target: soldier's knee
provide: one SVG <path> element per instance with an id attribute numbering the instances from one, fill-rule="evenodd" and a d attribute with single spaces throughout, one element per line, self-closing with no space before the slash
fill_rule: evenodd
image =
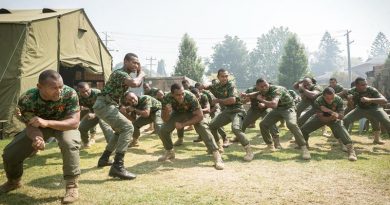
<path id="1" fill-rule="evenodd" d="M 265 120 L 262 121 L 259 123 L 260 129 L 268 129 L 269 127 L 268 123 L 266 122 L 268 121 L 263 121 Z"/>

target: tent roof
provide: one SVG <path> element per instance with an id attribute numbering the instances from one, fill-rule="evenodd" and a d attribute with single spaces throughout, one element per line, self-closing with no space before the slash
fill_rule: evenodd
<path id="1" fill-rule="evenodd" d="M 66 14 L 81 10 L 83 9 L 57 9 L 53 10 L 56 12 L 50 12 L 44 13 L 43 10 L 45 9 L 36 9 L 34 10 L 7 10 L 11 12 L 12 13 L 0 13 L 0 23 L 9 23 L 26 24 L 33 21 L 50 18 L 57 17 Z"/>

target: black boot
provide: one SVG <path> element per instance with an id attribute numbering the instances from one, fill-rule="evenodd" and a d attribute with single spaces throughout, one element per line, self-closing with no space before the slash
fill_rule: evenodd
<path id="1" fill-rule="evenodd" d="M 131 180 L 136 178 L 136 175 L 127 171 L 124 167 L 124 153 L 116 153 L 114 160 L 114 162 L 110 169 L 109 174 L 109 176 L 114 177 L 114 178 L 117 177 L 124 180 Z"/>
<path id="2" fill-rule="evenodd" d="M 109 158 L 112 152 L 105 150 L 102 155 L 99 159 L 97 167 L 111 166 L 114 163 L 110 160 L 109 159 Z"/>

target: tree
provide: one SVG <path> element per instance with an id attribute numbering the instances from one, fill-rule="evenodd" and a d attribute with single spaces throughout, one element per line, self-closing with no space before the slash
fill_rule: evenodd
<path id="1" fill-rule="evenodd" d="M 292 35 L 288 40 L 285 46 L 284 51 L 279 67 L 279 84 L 288 88 L 291 89 L 294 82 L 298 81 L 300 79 L 308 73 L 308 60 L 306 55 L 304 46 L 299 43 L 296 35 Z"/>
<path id="2" fill-rule="evenodd" d="M 214 52 L 211 58 L 211 61 L 209 65 L 209 73 L 216 73 L 221 67 L 233 74 L 236 80 L 238 88 L 242 88 L 247 87 L 248 83 L 248 77 L 249 75 L 247 63 L 248 61 L 248 51 L 244 42 L 237 37 L 238 36 L 232 37 L 226 34 L 224 41 L 218 44 L 213 47 Z M 253 85 L 252 81 L 249 85 Z"/>
<path id="3" fill-rule="evenodd" d="M 333 72 L 337 71 L 342 70 L 343 59 L 341 55 L 341 51 L 339 47 L 339 43 L 336 39 L 332 38 L 329 32 L 325 32 L 321 40 L 318 51 L 314 55 L 314 59 L 311 64 L 311 70 L 316 76 L 321 75 L 325 73 L 326 72 Z"/>
<path id="4" fill-rule="evenodd" d="M 386 56 L 389 54 L 390 50 L 390 43 L 388 39 L 386 37 L 384 33 L 380 32 L 379 32 L 376 37 L 374 41 L 371 46 L 370 57 L 382 56 Z"/>
<path id="5" fill-rule="evenodd" d="M 276 82 L 278 75 L 278 70 L 279 62 L 282 56 L 284 49 L 285 44 L 288 38 L 293 34 L 288 28 L 280 27 L 275 27 L 257 39 L 257 45 L 255 49 L 250 53 L 249 62 L 249 71 L 252 75 L 249 76 L 249 81 L 253 84 L 257 78 L 262 77 L 267 79 L 272 82 Z"/>
<path id="6" fill-rule="evenodd" d="M 165 68 L 165 61 L 162 59 L 158 61 L 157 72 L 158 76 L 163 76 L 163 77 L 167 76 Z"/>
<path id="7" fill-rule="evenodd" d="M 200 57 L 197 56 L 197 49 L 195 41 L 186 33 L 183 37 L 179 47 L 179 59 L 175 67 L 175 70 L 174 75 L 179 76 L 186 76 L 196 81 L 201 81 L 205 68 Z"/>

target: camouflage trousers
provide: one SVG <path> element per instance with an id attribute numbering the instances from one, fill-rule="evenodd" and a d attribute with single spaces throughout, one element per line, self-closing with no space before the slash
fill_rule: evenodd
<path id="1" fill-rule="evenodd" d="M 107 143 L 108 143 L 110 139 L 114 136 L 114 132 L 108 124 L 102 120 L 97 117 L 96 117 L 92 119 L 87 119 L 85 116 L 80 122 L 79 129 L 83 143 L 87 143 L 89 142 L 89 138 L 88 131 L 95 127 L 96 129 L 96 126 L 98 123 L 101 128 Z"/>
<path id="2" fill-rule="evenodd" d="M 309 136 L 310 133 L 320 128 L 325 125 L 331 128 L 333 134 L 337 139 L 341 139 L 344 145 L 353 143 L 352 142 L 348 132 L 344 126 L 343 121 L 341 120 L 334 121 L 326 123 L 322 122 L 316 115 L 312 117 L 301 127 L 301 129 L 302 133 L 306 141 L 307 142 L 308 142 Z"/>
<path id="3" fill-rule="evenodd" d="M 156 133 L 160 133 L 159 132 L 163 123 L 163 121 L 161 117 L 161 110 L 156 110 L 158 111 L 152 112 L 150 113 L 149 117 L 145 118 L 143 117 L 139 117 L 135 120 L 133 124 L 134 128 L 133 139 L 139 139 L 140 135 L 140 128 L 142 128 L 144 126 L 153 122 L 154 124 L 154 131 L 155 129 Z"/>
<path id="4" fill-rule="evenodd" d="M 268 111 L 266 110 L 262 110 L 250 107 L 243 121 L 242 127 L 242 131 L 245 132 L 246 128 L 251 124 L 255 122 L 257 122 L 255 121 L 261 117 L 262 118 L 263 118 L 267 115 Z M 275 136 L 279 134 L 279 131 L 276 125 L 277 124 L 273 125 L 270 131 L 272 136 Z"/>
<path id="5" fill-rule="evenodd" d="M 349 112 L 344 118 L 344 124 L 347 129 L 349 129 L 349 127 L 353 122 L 361 119 L 362 118 L 367 118 L 372 124 L 373 131 L 380 131 L 380 124 L 386 128 L 388 130 L 390 130 L 390 120 L 388 115 L 384 110 L 382 107 L 370 108 L 365 109 L 358 107 L 356 107 L 356 108 Z"/>
<path id="6" fill-rule="evenodd" d="M 61 151 L 63 163 L 63 175 L 65 179 L 72 178 L 75 176 L 80 175 L 79 154 L 80 144 L 80 134 L 78 130 L 74 130 L 62 131 L 56 130 L 49 128 L 40 128 L 43 135 L 45 141 L 51 137 L 55 137 L 58 143 L 59 147 Z M 20 178 L 23 174 L 23 164 L 24 160 L 33 154 L 34 150 L 32 146 L 32 140 L 27 136 L 26 129 L 21 132 L 17 134 L 11 142 L 4 148 L 3 157 L 4 168 L 8 179 L 16 179 Z"/>
<path id="7" fill-rule="evenodd" d="M 106 147 L 106 150 L 111 152 L 116 151 L 116 153 L 125 153 L 131 140 L 134 130 L 132 122 L 125 117 L 119 110 L 115 102 L 111 100 L 108 96 L 98 96 L 98 97 L 93 107 L 95 113 L 97 117 L 104 121 L 111 126 L 111 128 L 116 132 L 110 140 Z"/>
<path id="8" fill-rule="evenodd" d="M 173 148 L 172 137 L 172 133 L 175 128 L 175 123 L 178 122 L 184 122 L 193 117 L 193 113 L 181 113 L 173 112 L 170 117 L 168 121 L 163 124 L 160 130 L 159 136 L 162 142 L 165 149 L 166 150 L 172 150 Z M 214 151 L 218 149 L 217 145 L 210 131 L 208 123 L 205 119 L 201 119 L 203 120 L 193 125 L 196 132 L 197 132 L 204 142 L 208 150 Z"/>

